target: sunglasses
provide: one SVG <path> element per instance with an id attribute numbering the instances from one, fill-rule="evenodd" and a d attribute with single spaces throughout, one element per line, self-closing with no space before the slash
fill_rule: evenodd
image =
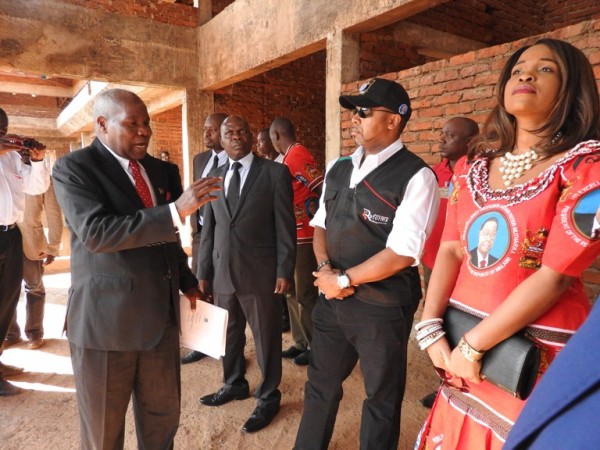
<path id="1" fill-rule="evenodd" d="M 469 388 L 464 380 L 465 379 L 460 378 L 462 384 L 461 386 L 457 386 L 451 383 L 453 377 L 450 375 L 443 369 L 436 367 L 434 367 L 436 373 L 440 378 L 442 380 L 443 384 L 451 388 L 453 388 L 465 393 L 469 392 Z"/>
<path id="2" fill-rule="evenodd" d="M 357 115 L 361 118 L 363 119 L 368 118 L 372 116 L 373 112 L 379 111 L 386 112 L 391 114 L 395 114 L 395 113 L 389 110 L 385 109 L 377 109 L 365 107 L 355 107 L 352 111 L 352 115 Z"/>

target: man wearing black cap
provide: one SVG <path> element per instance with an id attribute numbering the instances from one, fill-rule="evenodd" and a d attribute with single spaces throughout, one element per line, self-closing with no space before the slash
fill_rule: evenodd
<path id="1" fill-rule="evenodd" d="M 339 97 L 341 106 L 354 111 L 351 133 L 359 147 L 351 157 L 338 160 L 327 173 L 319 209 L 311 223 L 315 228 L 314 249 L 318 265 L 316 283 L 322 293 L 313 312 L 314 332 L 308 378 L 305 388 L 304 410 L 294 449 L 326 449 L 331 438 L 342 392 L 342 383 L 349 376 L 360 358 L 367 397 L 363 403 L 360 439 L 360 449 L 396 449 L 399 441 L 401 404 L 405 388 L 407 345 L 414 313 L 421 297 L 421 287 L 417 268 L 424 243 L 436 219 L 439 197 L 435 176 L 427 164 L 404 147 L 400 136 L 412 112 L 408 95 L 400 84 L 384 79 L 375 79 L 361 87 L 359 95 Z"/>

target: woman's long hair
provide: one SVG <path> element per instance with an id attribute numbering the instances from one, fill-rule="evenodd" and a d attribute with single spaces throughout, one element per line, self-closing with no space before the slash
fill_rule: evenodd
<path id="1" fill-rule="evenodd" d="M 511 76 L 513 68 L 524 51 L 535 45 L 543 45 L 549 48 L 556 58 L 561 78 L 561 84 L 555 105 L 547 122 L 539 129 L 531 131 L 542 136 L 536 147 L 544 159 L 570 149 L 582 141 L 599 138 L 600 134 L 599 120 L 600 114 L 598 91 L 592 67 L 583 52 L 567 42 L 554 39 L 540 39 L 532 45 L 521 48 L 512 55 L 503 68 L 496 87 L 497 106 L 490 113 L 479 136 L 471 140 L 469 153 L 470 157 L 483 153 L 492 158 L 498 157 L 513 149 L 516 143 L 516 118 L 506 111 L 504 103 L 505 86 Z"/>

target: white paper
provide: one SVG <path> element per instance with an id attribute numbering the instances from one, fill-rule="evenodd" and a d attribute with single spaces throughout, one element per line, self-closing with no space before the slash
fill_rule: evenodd
<path id="1" fill-rule="evenodd" d="M 196 311 L 192 312 L 189 300 L 183 294 L 180 298 L 181 332 L 180 343 L 184 346 L 204 353 L 216 359 L 220 359 L 220 357 L 225 355 L 226 333 L 228 318 L 228 311 L 224 309 L 200 300 L 196 301 Z"/>

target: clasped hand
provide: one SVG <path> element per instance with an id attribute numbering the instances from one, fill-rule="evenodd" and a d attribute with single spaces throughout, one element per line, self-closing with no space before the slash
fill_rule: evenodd
<path id="1" fill-rule="evenodd" d="M 426 349 L 431 360 L 434 366 L 443 370 L 454 378 L 463 379 L 476 384 L 480 383 L 483 380 L 480 374 L 481 366 L 481 362 L 472 362 L 465 358 L 458 347 L 451 350 L 447 340 L 444 336 Z"/>
<path id="2" fill-rule="evenodd" d="M 342 290 L 338 284 L 338 275 L 342 272 L 338 269 L 329 269 L 323 268 L 319 271 L 314 271 L 313 274 L 316 278 L 314 285 L 318 287 L 320 291 L 324 295 L 326 299 L 335 299 L 342 300 L 355 292 L 355 288 L 351 286 Z"/>

